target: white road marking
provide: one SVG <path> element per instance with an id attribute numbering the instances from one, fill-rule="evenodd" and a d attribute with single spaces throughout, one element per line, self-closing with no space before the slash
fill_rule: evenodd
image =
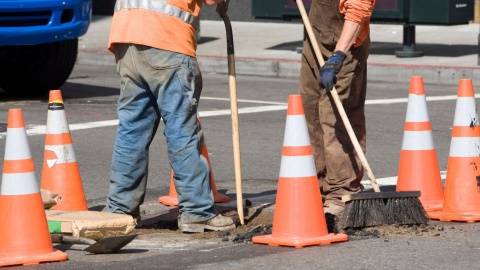
<path id="1" fill-rule="evenodd" d="M 242 103 L 265 104 L 268 106 L 261 106 L 241 108 L 238 109 L 238 113 L 242 114 L 286 110 L 288 103 L 275 102 L 256 100 L 250 100 L 238 99 L 237 102 Z M 69 125 L 71 131 L 88 129 L 101 127 L 118 126 L 118 118 L 113 120 L 110 120 L 72 124 Z M 393 99 L 387 99 L 367 100 L 366 105 L 388 104 L 401 103 L 407 103 L 409 98 L 395 98 Z M 46 132 L 46 125 L 28 125 L 26 129 L 27 135 L 31 136 L 36 135 L 44 135 Z M 199 114 L 201 118 L 215 116 L 230 115 L 230 108 L 225 110 L 205 111 L 200 111 Z M 436 101 L 453 100 L 458 97 L 455 95 L 449 95 L 445 96 L 426 97 L 427 101 Z M 204 97 L 201 99 L 208 100 L 230 101 L 230 98 Z M 0 132 L 0 139 L 5 138 L 6 132 Z M 475 97 L 480 99 L 480 94 L 476 94 Z"/>
<path id="2" fill-rule="evenodd" d="M 252 100 L 238 99 L 237 102 L 242 103 L 265 104 L 265 106 L 260 106 L 241 108 L 238 109 L 238 113 L 242 114 L 275 111 L 286 110 L 288 103 L 275 102 L 256 100 Z M 70 131 L 81 130 L 103 127 L 117 126 L 119 122 L 117 118 L 113 120 L 110 120 L 72 124 L 69 125 Z M 367 100 L 365 105 L 391 104 L 400 103 L 407 103 L 409 98 L 395 98 L 393 99 L 387 99 Z M 26 128 L 27 135 L 31 136 L 36 135 L 44 135 L 46 132 L 46 125 L 28 125 Z M 199 116 L 202 118 L 215 116 L 230 115 L 230 109 L 225 110 L 203 111 L 199 111 Z M 396 185 L 397 177 L 380 178 L 376 180 L 380 186 Z M 426 97 L 427 101 L 438 101 L 453 100 L 457 99 L 457 95 L 448 95 L 444 96 Z M 207 97 L 202 97 L 203 100 L 231 101 L 229 98 Z M 370 180 L 366 179 L 367 180 L 362 180 L 362 184 L 367 188 L 371 188 Z M 0 132 L 0 139 L 4 139 L 6 135 L 6 132 Z M 443 171 L 441 177 L 445 180 L 445 171 Z M 480 99 L 480 94 L 476 94 L 475 97 Z"/>
<path id="3" fill-rule="evenodd" d="M 237 99 L 237 102 L 251 103 L 264 104 L 281 105 L 285 105 L 288 103 L 282 102 L 275 102 L 265 101 L 253 100 Z M 229 103 L 230 99 L 231 98 L 226 98 L 208 97 L 201 97 L 201 100 L 211 100 L 228 101 Z"/>
<path id="4" fill-rule="evenodd" d="M 379 186 L 396 186 L 397 182 L 397 176 L 392 177 L 380 178 L 376 179 L 376 180 Z M 365 189 L 371 189 L 372 187 L 369 179 L 365 179 L 361 181 L 362 185 L 364 185 Z M 440 175 L 442 180 L 446 179 L 446 171 L 440 171 Z"/>

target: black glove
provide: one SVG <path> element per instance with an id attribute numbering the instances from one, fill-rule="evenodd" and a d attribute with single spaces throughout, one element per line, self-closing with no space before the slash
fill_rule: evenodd
<path id="1" fill-rule="evenodd" d="M 345 60 L 346 56 L 345 52 L 339 51 L 335 51 L 328 59 L 326 63 L 322 66 L 319 72 L 320 74 L 320 79 L 321 83 L 325 89 L 331 91 L 336 81 L 335 75 L 340 71 L 343 65 L 343 61 Z"/>

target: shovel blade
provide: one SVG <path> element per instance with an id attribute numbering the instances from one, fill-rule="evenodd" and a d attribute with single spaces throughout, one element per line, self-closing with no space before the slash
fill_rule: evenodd
<path id="1" fill-rule="evenodd" d="M 93 244 L 83 250 L 92 253 L 99 254 L 114 253 L 118 251 L 138 236 L 138 234 L 130 234 L 128 235 L 124 235 L 108 237 L 103 238 L 97 241 Z"/>

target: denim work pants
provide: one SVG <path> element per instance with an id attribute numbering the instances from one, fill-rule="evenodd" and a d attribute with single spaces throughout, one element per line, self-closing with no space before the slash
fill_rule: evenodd
<path id="1" fill-rule="evenodd" d="M 197 108 L 202 86 L 201 74 L 195 58 L 185 55 L 134 44 L 116 44 L 115 53 L 117 64 L 117 71 L 121 77 L 121 91 L 117 108 L 119 123 L 114 146 L 110 175 L 111 179 L 109 193 L 107 200 L 110 212 L 128 214 L 136 217 L 140 216 L 139 209 L 144 200 L 147 182 L 149 159 L 149 148 L 162 118 L 165 125 L 164 133 L 168 150 L 168 157 L 174 173 L 174 181 L 178 196 L 180 217 L 183 222 L 194 222 L 212 219 L 216 214 L 210 182 L 208 161 L 201 155 L 199 128 L 197 116 Z"/>

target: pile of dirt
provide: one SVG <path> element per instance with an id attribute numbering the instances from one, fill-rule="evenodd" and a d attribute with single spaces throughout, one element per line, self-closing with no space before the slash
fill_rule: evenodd
<path id="1" fill-rule="evenodd" d="M 432 224 L 410 225 L 387 225 L 365 228 L 341 230 L 338 225 L 339 220 L 334 216 L 326 214 L 326 218 L 327 228 L 330 233 L 346 233 L 350 239 L 389 238 L 409 238 L 422 236 L 425 237 L 434 237 L 438 236 L 445 231 L 444 226 Z M 272 234 L 273 211 L 256 211 L 250 216 L 245 216 L 245 224 L 237 226 L 235 229 L 224 232 L 208 232 L 197 234 L 190 234 L 195 239 L 222 239 L 222 241 L 230 241 L 238 243 L 250 242 L 253 236 Z M 163 220 L 136 230 L 137 233 L 146 234 L 159 233 L 182 234 L 178 228 L 176 220 Z M 236 211 L 230 211 L 222 212 L 222 214 L 236 218 L 238 222 L 238 216 Z"/>

